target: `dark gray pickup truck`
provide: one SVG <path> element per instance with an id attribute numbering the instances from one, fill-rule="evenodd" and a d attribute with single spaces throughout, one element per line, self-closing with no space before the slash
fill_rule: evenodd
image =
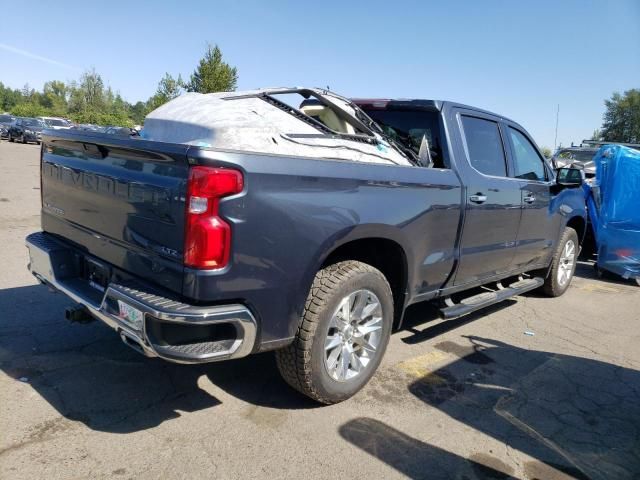
<path id="1" fill-rule="evenodd" d="M 219 361 L 275 349 L 279 370 L 290 385 L 318 401 L 331 404 L 350 397 L 366 384 L 380 364 L 392 330 L 400 328 L 406 307 L 417 302 L 436 301 L 444 318 L 460 316 L 537 287 L 552 297 L 562 295 L 570 284 L 585 229 L 585 211 L 579 170 L 564 169 L 554 172 L 524 129 L 515 122 L 483 110 L 447 102 L 419 100 L 353 100 L 361 119 L 372 118 L 389 139 L 410 146 L 414 137 L 428 137 L 430 164 L 406 166 L 248 152 L 75 131 L 44 131 L 41 154 L 42 231 L 26 237 L 31 271 L 40 281 L 70 296 L 78 305 L 67 310 L 68 319 L 83 321 L 96 317 L 115 329 L 124 342 L 146 355 L 184 363 Z M 485 285 L 480 294 L 468 290 Z M 295 108 L 286 114 L 302 115 Z"/>

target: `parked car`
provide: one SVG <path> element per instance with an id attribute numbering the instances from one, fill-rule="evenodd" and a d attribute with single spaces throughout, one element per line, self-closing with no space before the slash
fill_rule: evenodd
<path id="1" fill-rule="evenodd" d="M 73 127 L 73 123 L 68 120 L 64 118 L 58 117 L 37 117 L 41 120 L 46 124 L 48 128 L 55 130 L 65 129 L 69 129 Z"/>
<path id="2" fill-rule="evenodd" d="M 35 118 L 26 118 L 18 117 L 9 127 L 8 132 L 9 142 L 20 141 L 23 143 L 33 142 L 39 144 L 41 143 L 41 138 L 42 130 L 47 126 L 42 120 Z"/>
<path id="3" fill-rule="evenodd" d="M 640 285 L 640 211 L 638 207 L 638 185 L 640 185 L 640 150 L 614 144 L 602 146 L 595 157 L 595 161 L 599 166 L 594 181 L 584 185 L 592 233 L 594 238 L 597 256 L 596 270 L 600 275 L 604 271 L 615 273 L 626 279 L 634 279 Z"/>
<path id="4" fill-rule="evenodd" d="M 559 149 L 558 149 L 552 157 L 551 161 L 555 168 L 558 168 L 568 166 L 574 166 L 583 169 L 586 177 L 591 178 L 595 177 L 595 168 L 594 157 L 598 150 L 598 148 L 588 147 L 568 147 Z"/>
<path id="5" fill-rule="evenodd" d="M 425 301 L 436 302 L 443 318 L 455 318 L 535 288 L 554 298 L 567 292 L 586 225 L 581 171 L 562 168 L 555 174 L 526 130 L 513 120 L 473 107 L 442 101 L 349 100 L 316 89 L 292 89 L 307 98 L 313 97 L 327 112 L 309 104 L 293 107 L 277 99 L 282 89 L 203 95 L 173 100 L 178 107 L 216 101 L 221 108 L 235 109 L 233 116 L 212 118 L 203 108 L 193 112 L 167 104 L 147 117 L 142 137 L 121 137 L 74 130 L 46 131 L 41 152 L 42 231 L 27 236 L 30 270 L 41 282 L 65 293 L 78 304 L 65 313 L 70 320 L 86 321 L 96 317 L 115 329 L 125 343 L 145 355 L 185 364 L 233 359 L 275 349 L 278 368 L 289 385 L 319 402 L 330 404 L 349 398 L 367 383 L 382 360 L 392 329 L 401 328 L 406 306 Z M 305 154 L 281 154 L 299 147 Z M 256 149 L 264 137 L 265 152 Z M 163 141 L 172 136 L 182 143 Z M 236 147 L 222 148 L 225 141 Z"/>
<path id="6" fill-rule="evenodd" d="M 0 114 L 0 138 L 9 138 L 8 134 L 9 126 L 15 121 L 15 117 L 11 115 L 7 114 Z"/>

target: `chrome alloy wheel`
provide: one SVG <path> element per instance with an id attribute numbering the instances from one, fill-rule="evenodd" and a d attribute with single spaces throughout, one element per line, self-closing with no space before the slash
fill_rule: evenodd
<path id="1" fill-rule="evenodd" d="M 324 346 L 325 352 L 324 362 L 328 373 L 335 381 L 346 381 L 358 376 L 377 355 L 382 335 L 383 319 L 382 305 L 379 299 L 372 291 L 364 289 L 354 292 L 344 297 L 340 302 L 330 321 Z"/>
<path id="2" fill-rule="evenodd" d="M 576 252 L 575 244 L 572 240 L 568 240 L 565 245 L 559 260 L 557 275 L 558 284 L 563 287 L 570 281 L 572 275 L 575 262 Z"/>

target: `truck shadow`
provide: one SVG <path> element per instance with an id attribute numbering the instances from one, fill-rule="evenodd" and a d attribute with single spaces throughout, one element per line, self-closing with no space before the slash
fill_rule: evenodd
<path id="1" fill-rule="evenodd" d="M 640 464 L 640 372 L 592 359 L 521 348 L 492 339 L 470 336 L 466 345 L 445 341 L 434 346 L 438 349 L 457 356 L 458 360 L 410 382 L 408 391 L 431 408 L 436 408 L 450 417 L 535 459 L 524 466 L 528 478 L 628 479 L 637 478 Z M 423 475 L 432 466 L 427 453 L 422 470 Z M 403 462 L 399 458 L 392 460 L 395 468 Z M 533 472 L 549 472 L 541 477 Z M 455 469 L 449 473 L 457 479 Z M 458 459 L 452 459 L 454 468 Z"/>
<path id="2" fill-rule="evenodd" d="M 445 321 L 440 319 L 438 309 L 434 304 L 427 302 L 412 305 L 406 310 L 401 331 L 411 333 L 411 335 L 402 339 L 405 344 L 417 344 L 431 339 L 503 309 L 515 304 L 517 301 L 513 299 L 507 299 L 499 303 L 491 305 L 472 313 L 458 318 Z M 416 327 L 427 325 L 420 330 Z"/>
<path id="3" fill-rule="evenodd" d="M 51 294 L 46 287 L 38 285 L 0 290 L 0 368 L 10 378 L 27 383 L 65 418 L 83 423 L 91 429 L 119 433 L 127 433 L 151 428 L 185 413 L 216 407 L 222 403 L 221 396 L 230 395 L 253 404 L 293 409 L 318 407 L 314 403 L 286 386 L 278 374 L 273 355 L 266 353 L 228 362 L 200 365 L 180 365 L 143 357 L 122 343 L 114 331 L 97 321 L 87 325 L 71 324 L 64 319 L 64 308 L 71 303 L 65 296 Z"/>

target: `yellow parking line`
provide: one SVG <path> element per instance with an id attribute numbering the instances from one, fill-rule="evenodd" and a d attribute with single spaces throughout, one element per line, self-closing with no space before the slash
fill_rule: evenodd
<path id="1" fill-rule="evenodd" d="M 575 288 L 589 292 L 617 293 L 621 291 L 618 289 L 602 285 L 588 283 L 583 285 L 575 285 Z"/>
<path id="2" fill-rule="evenodd" d="M 425 354 L 404 361 L 397 364 L 396 367 L 412 377 L 417 378 L 422 378 L 424 381 L 436 383 L 443 383 L 444 379 L 432 373 L 434 369 L 432 367 L 450 358 L 450 355 L 437 350 L 433 350 Z"/>

